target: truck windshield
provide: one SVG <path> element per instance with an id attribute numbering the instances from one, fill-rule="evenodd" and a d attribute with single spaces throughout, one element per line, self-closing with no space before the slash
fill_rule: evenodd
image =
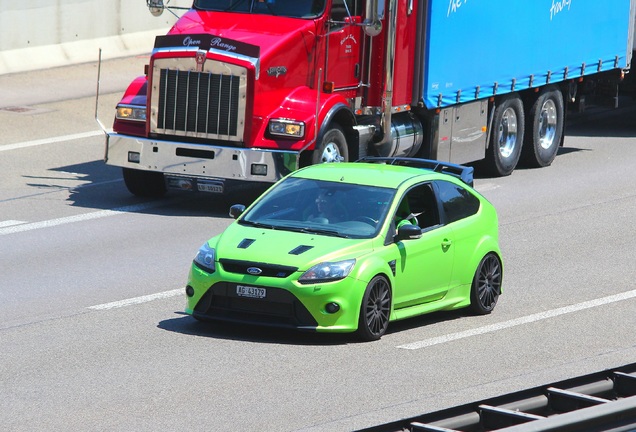
<path id="1" fill-rule="evenodd" d="M 239 12 L 257 14 L 263 14 L 301 18 L 315 18 L 323 13 L 325 4 L 325 0 L 194 0 L 194 9 L 210 11 Z"/>

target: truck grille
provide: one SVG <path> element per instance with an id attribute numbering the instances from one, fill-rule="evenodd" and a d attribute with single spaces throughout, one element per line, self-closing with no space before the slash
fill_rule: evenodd
<path id="1" fill-rule="evenodd" d="M 194 70 L 196 66 L 194 59 L 190 58 L 170 59 L 168 67 L 164 67 L 165 59 L 156 60 L 153 72 L 153 88 L 151 106 L 151 131 L 155 133 L 235 141 L 242 141 L 244 124 L 245 110 L 246 73 L 244 68 L 223 64 L 223 71 L 216 71 L 222 63 L 207 60 L 205 70 L 198 72 Z"/>

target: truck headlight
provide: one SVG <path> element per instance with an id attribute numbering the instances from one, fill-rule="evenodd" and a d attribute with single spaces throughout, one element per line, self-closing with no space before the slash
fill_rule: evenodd
<path id="1" fill-rule="evenodd" d="M 116 118 L 122 120 L 141 121 L 146 122 L 146 107 L 139 106 L 123 105 L 118 105 L 116 109 Z"/>
<path id="2" fill-rule="evenodd" d="M 312 267 L 308 270 L 299 278 L 299 282 L 305 284 L 336 281 L 344 278 L 348 276 L 355 264 L 355 259 L 346 260 L 337 262 L 323 262 Z"/>
<path id="3" fill-rule="evenodd" d="M 208 273 L 215 273 L 215 249 L 210 247 L 207 242 L 201 246 L 198 252 L 193 261 L 196 266 L 202 270 Z"/>
<path id="4" fill-rule="evenodd" d="M 284 119 L 271 119 L 269 122 L 269 133 L 273 135 L 294 138 L 303 138 L 305 131 L 305 126 L 303 122 L 296 121 Z"/>

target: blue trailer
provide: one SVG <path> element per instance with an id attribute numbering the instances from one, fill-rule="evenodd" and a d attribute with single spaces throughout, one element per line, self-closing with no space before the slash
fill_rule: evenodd
<path id="1" fill-rule="evenodd" d="M 617 106 L 619 88 L 630 68 L 634 45 L 635 0 L 613 0 L 606 2 L 591 0 L 430 0 L 421 4 L 420 21 L 423 31 L 421 78 L 417 87 L 420 106 L 419 116 L 428 119 L 431 139 L 427 148 L 433 157 L 460 163 L 483 159 L 483 167 L 496 176 L 510 174 L 520 160 L 527 165 L 537 167 L 550 165 L 563 141 L 565 118 L 568 108 L 580 109 L 592 100 Z"/>

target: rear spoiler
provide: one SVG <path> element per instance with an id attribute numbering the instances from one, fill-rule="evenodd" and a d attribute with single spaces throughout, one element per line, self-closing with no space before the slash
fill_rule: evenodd
<path id="1" fill-rule="evenodd" d="M 378 163 L 403 166 L 426 169 L 436 172 L 451 175 L 459 179 L 466 184 L 472 187 L 474 186 L 474 168 L 462 165 L 446 162 L 434 160 L 415 158 L 391 157 L 364 157 L 355 162 Z"/>

